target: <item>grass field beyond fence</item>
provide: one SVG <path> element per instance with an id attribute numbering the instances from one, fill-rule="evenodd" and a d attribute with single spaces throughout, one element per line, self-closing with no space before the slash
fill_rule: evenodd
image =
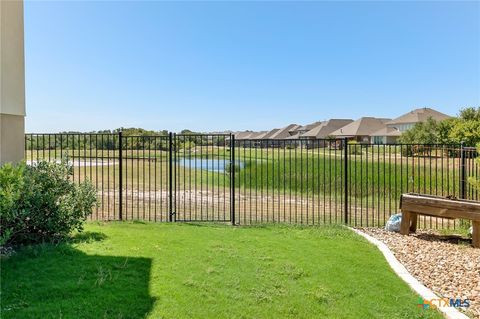
<path id="1" fill-rule="evenodd" d="M 382 152 L 375 149 L 381 147 L 377 146 L 357 153 L 348 153 L 347 166 L 351 188 L 350 195 L 357 197 L 366 197 L 368 193 L 374 193 L 380 196 L 398 196 L 404 191 L 424 192 L 434 194 L 455 195 L 459 192 L 461 162 L 459 158 L 445 156 L 444 152 L 438 150 L 429 156 L 401 156 L 400 147 L 391 147 L 387 154 L 387 145 Z M 309 193 L 330 192 L 343 187 L 344 165 L 345 159 L 341 150 L 316 149 L 286 149 L 274 148 L 269 150 L 245 148 L 236 148 L 236 160 L 244 163 L 244 167 L 236 171 L 236 187 L 260 189 L 271 189 L 301 193 Z M 76 167 L 78 178 L 98 179 L 102 174 L 113 182 L 113 176 L 118 175 L 118 151 L 88 149 L 86 150 L 53 150 L 27 151 L 27 160 L 36 159 L 52 160 L 67 156 Z M 168 166 L 168 152 L 152 150 L 123 150 L 124 174 L 133 186 L 146 182 L 152 184 L 157 174 L 157 187 L 166 184 Z M 228 148 L 210 146 L 202 148 L 180 149 L 175 156 L 177 160 L 178 184 L 182 185 L 184 181 L 198 185 L 209 183 L 220 186 L 230 185 L 230 173 L 213 173 L 199 167 L 198 169 L 184 168 L 181 164 L 195 158 L 217 159 L 229 163 Z M 469 174 L 477 175 L 472 158 L 467 160 Z M 103 161 L 111 165 L 98 166 Z M 190 178 L 184 180 L 183 174 Z"/>
<path id="2" fill-rule="evenodd" d="M 282 226 L 246 227 L 239 228 L 212 224 L 88 223 L 85 233 L 79 234 L 68 244 L 27 247 L 10 257 L 2 260 L 1 274 L 2 282 L 1 318 L 251 318 L 442 318 L 436 311 L 417 308 L 418 297 L 394 274 L 378 250 L 359 236 L 342 227 L 304 227 Z"/>
<path id="3" fill-rule="evenodd" d="M 67 157 L 73 165 L 74 181 L 90 180 L 97 189 L 100 203 L 91 219 L 105 220 L 120 219 L 120 210 L 124 219 L 133 220 L 166 221 L 170 219 L 196 221 L 227 221 L 238 215 L 236 222 L 242 224 L 277 222 L 308 224 L 348 222 L 352 226 L 383 226 L 391 215 L 398 212 L 401 194 L 411 192 L 459 198 L 478 199 L 478 191 L 467 182 L 468 176 L 479 176 L 479 170 L 475 163 L 476 151 L 456 145 L 375 145 L 345 144 L 345 140 L 280 141 L 264 140 L 239 141 L 234 148 L 224 135 L 126 136 L 120 141 L 120 134 L 48 134 L 27 135 L 26 159 L 31 163 L 41 159 L 56 160 Z M 429 217 L 420 219 L 419 228 L 449 228 L 457 226 L 455 221 Z"/>

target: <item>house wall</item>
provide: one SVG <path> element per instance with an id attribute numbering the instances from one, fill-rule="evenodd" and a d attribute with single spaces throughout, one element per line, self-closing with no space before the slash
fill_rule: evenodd
<path id="1" fill-rule="evenodd" d="M 370 142 L 373 144 L 395 144 L 397 140 L 398 137 L 394 136 L 372 136 Z"/>
<path id="2" fill-rule="evenodd" d="M 395 144 L 397 141 L 398 137 L 394 136 L 391 136 L 387 137 L 387 143 L 390 144 Z"/>
<path id="3" fill-rule="evenodd" d="M 0 114 L 0 164 L 11 162 L 15 163 L 23 159 L 24 155 L 24 117 L 20 116 L 5 114 Z"/>
<path id="4" fill-rule="evenodd" d="M 349 140 L 353 140 L 359 143 L 366 143 L 366 144 L 370 143 L 370 136 L 356 136 L 352 138 L 349 138 Z"/>
<path id="5" fill-rule="evenodd" d="M 416 123 L 404 123 L 400 124 L 391 124 L 387 125 L 387 127 L 394 128 L 398 129 L 401 133 L 402 132 L 406 131 L 412 128 L 415 124 Z"/>
<path id="6" fill-rule="evenodd" d="M 385 136 L 372 136 L 371 139 L 371 143 L 374 144 L 386 144 L 387 142 L 387 137 Z"/>
<path id="7" fill-rule="evenodd" d="M 0 1 L 0 163 L 11 162 L 16 162 L 22 160 L 24 155 L 24 128 L 25 106 L 25 83 L 24 60 L 24 35 L 23 12 L 23 1 Z"/>

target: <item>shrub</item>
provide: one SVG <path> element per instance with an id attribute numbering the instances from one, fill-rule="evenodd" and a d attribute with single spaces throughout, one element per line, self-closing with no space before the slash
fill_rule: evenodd
<path id="1" fill-rule="evenodd" d="M 87 216 L 92 213 L 97 200 L 94 187 L 87 181 L 77 185 L 70 179 L 73 171 L 71 166 L 67 162 L 57 163 L 40 162 L 33 166 L 4 164 L 0 169 L 0 245 L 11 245 L 37 243 L 44 241 L 56 241 L 62 239 L 74 230 L 80 231 Z"/>
<path id="2" fill-rule="evenodd" d="M 295 149 L 299 146 L 295 143 L 290 143 L 286 144 L 286 149 Z"/>
<path id="3" fill-rule="evenodd" d="M 411 145 L 402 145 L 401 148 L 401 155 L 407 157 L 413 156 L 413 146 Z"/>
<path id="4" fill-rule="evenodd" d="M 468 179 L 468 181 L 475 189 L 480 190 L 480 179 L 475 176 L 470 176 Z M 475 161 L 477 165 L 480 164 L 480 157 L 477 157 L 475 160 Z M 477 145 L 477 152 L 479 152 L 480 154 L 480 143 L 478 144 Z"/>
<path id="5" fill-rule="evenodd" d="M 236 173 L 240 172 L 241 170 L 241 164 L 237 162 L 232 165 L 233 164 L 227 163 L 225 166 L 225 172 L 227 173 L 231 173 L 233 168 L 233 172 Z"/>
<path id="6" fill-rule="evenodd" d="M 362 145 L 355 141 L 349 141 L 348 144 L 348 150 L 349 154 L 354 155 L 360 155 L 363 153 L 362 150 Z"/>

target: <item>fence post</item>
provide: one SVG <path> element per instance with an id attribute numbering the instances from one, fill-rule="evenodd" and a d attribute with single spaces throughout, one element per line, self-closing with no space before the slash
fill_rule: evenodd
<path id="1" fill-rule="evenodd" d="M 464 142 L 462 140 L 461 145 L 461 171 L 460 190 L 460 198 L 465 200 L 466 196 L 466 162 L 464 146 Z"/>
<path id="2" fill-rule="evenodd" d="M 230 194 L 230 209 L 231 221 L 232 225 L 235 225 L 236 221 L 235 220 L 235 135 L 231 133 L 230 138 Z"/>
<path id="3" fill-rule="evenodd" d="M 349 187 L 348 180 L 348 139 L 344 137 L 344 189 L 344 218 L 345 224 L 348 224 L 349 220 L 348 219 L 348 195 L 349 197 L 348 190 L 348 185 Z"/>
<path id="4" fill-rule="evenodd" d="M 169 162 L 168 166 L 169 182 L 168 181 L 169 189 L 169 222 L 173 222 L 173 133 L 169 131 Z"/>
<path id="5" fill-rule="evenodd" d="M 119 219 L 123 221 L 123 168 L 123 146 L 122 131 L 120 131 L 119 133 L 118 131 L 119 147 L 119 198 Z"/>

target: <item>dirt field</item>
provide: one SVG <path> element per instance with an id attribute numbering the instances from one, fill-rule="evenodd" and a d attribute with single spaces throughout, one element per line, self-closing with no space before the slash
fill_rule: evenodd
<path id="1" fill-rule="evenodd" d="M 235 213 L 236 223 L 243 225 L 262 223 L 268 223 L 319 224 L 344 223 L 345 219 L 344 202 L 329 196 L 309 197 L 285 193 L 265 195 L 254 194 L 244 190 L 236 190 Z M 177 221 L 230 221 L 230 190 L 222 188 L 217 190 L 203 191 L 181 190 L 172 198 Z M 169 191 L 163 190 L 144 192 L 133 190 L 123 190 L 123 219 L 132 220 L 161 221 L 169 221 Z M 389 213 L 387 205 L 372 206 L 373 204 L 354 205 L 351 199 L 348 206 L 348 220 L 350 225 L 368 225 L 372 227 L 383 227 L 386 221 L 395 210 Z M 115 220 L 119 218 L 119 194 L 115 191 L 106 191 L 99 194 L 100 205 L 90 219 L 97 220 Z M 453 221 L 444 219 L 428 217 L 419 217 L 419 228 L 454 228 Z"/>

